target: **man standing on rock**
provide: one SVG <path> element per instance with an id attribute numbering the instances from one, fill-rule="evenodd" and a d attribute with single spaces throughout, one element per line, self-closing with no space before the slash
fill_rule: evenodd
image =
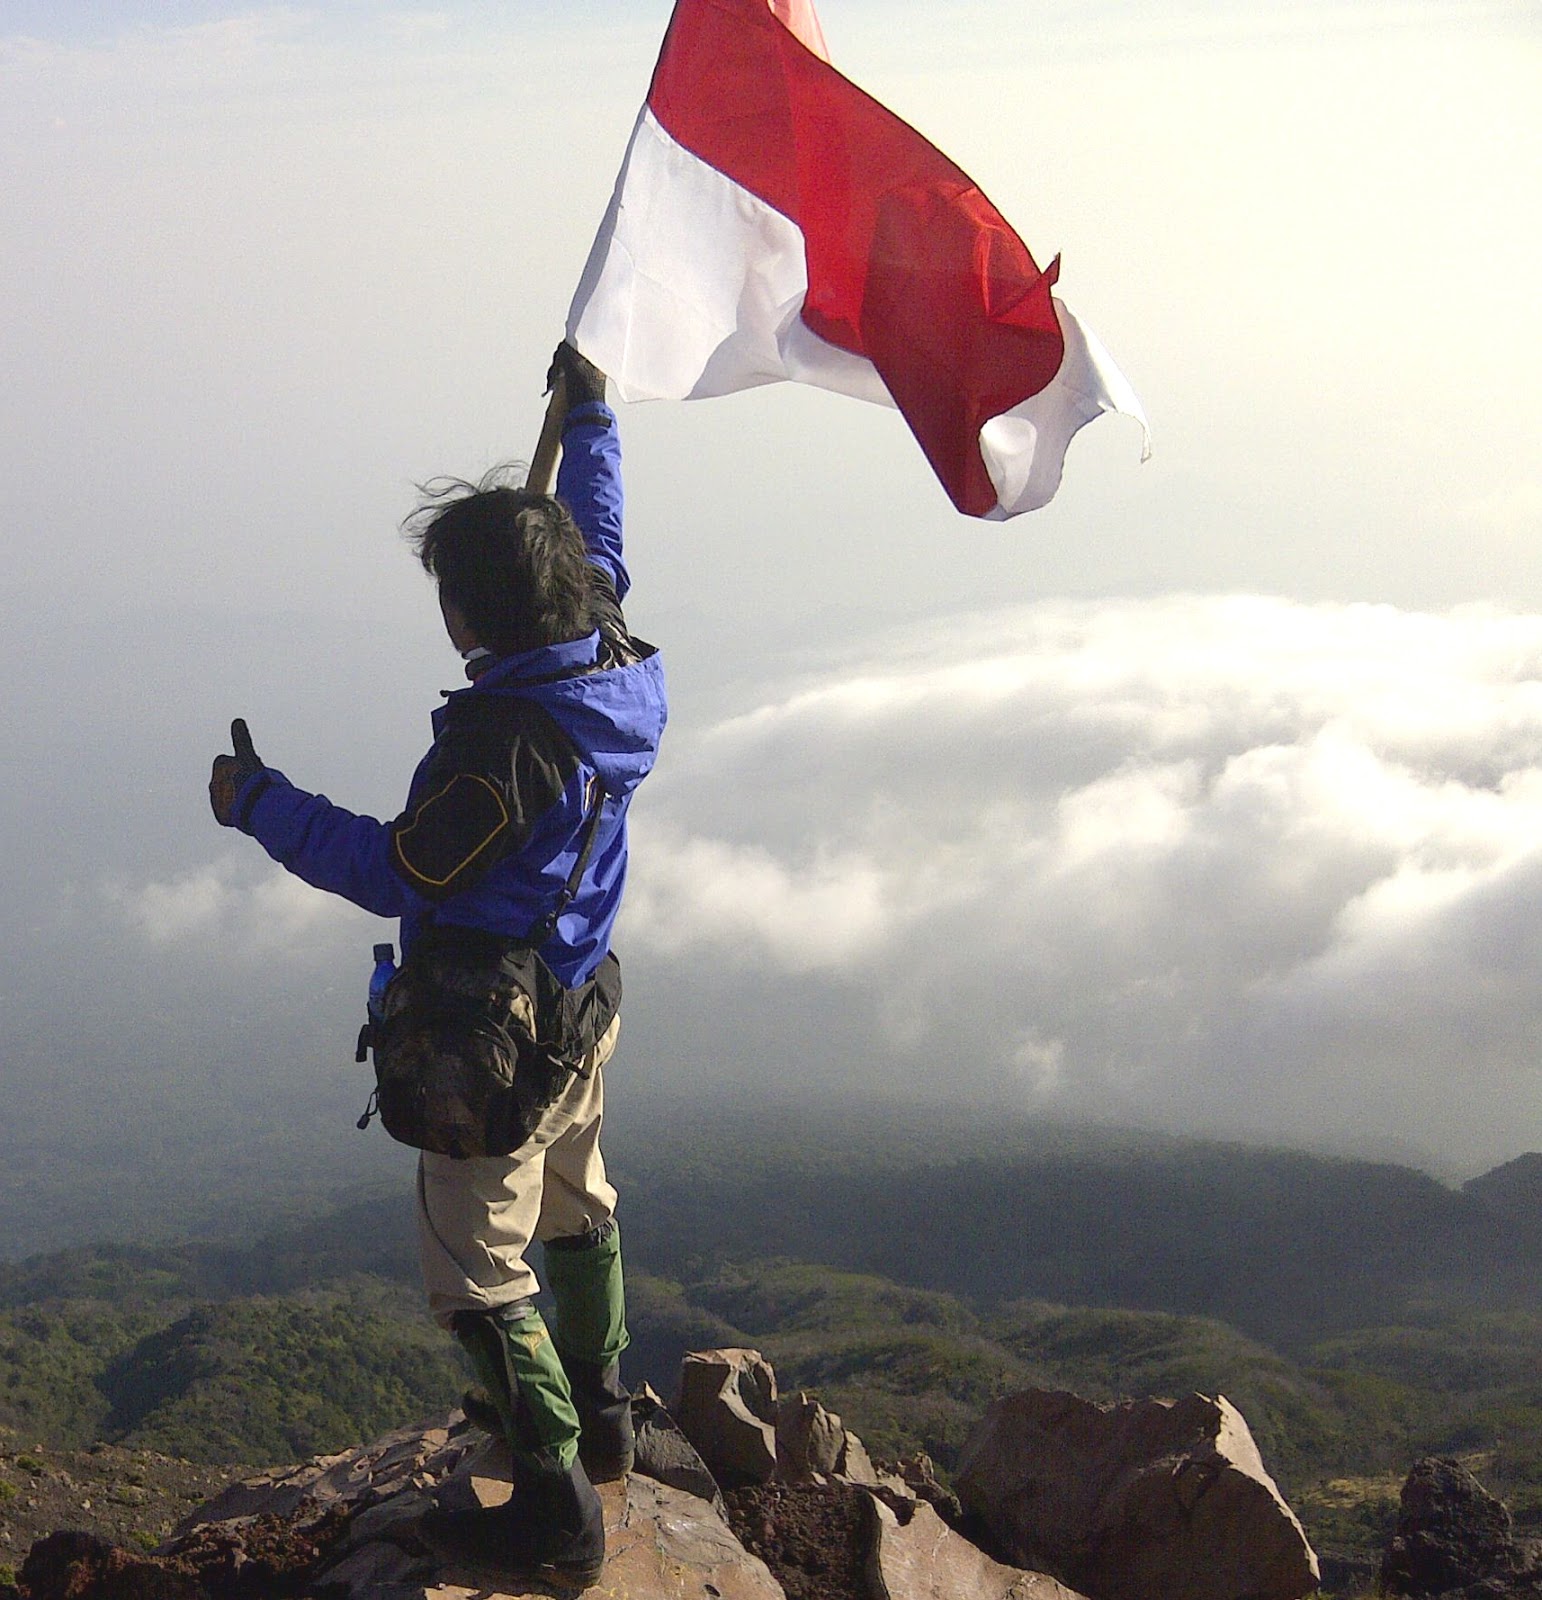
<path id="1" fill-rule="evenodd" d="M 436 580 L 445 626 L 471 681 L 434 714 L 434 743 L 415 773 L 403 813 L 389 824 L 354 814 L 298 787 L 258 759 L 243 721 L 232 725 L 233 754 L 216 758 L 209 790 L 217 821 L 250 834 L 287 870 L 378 915 L 400 917 L 404 980 L 432 971 L 443 993 L 507 958 L 535 958 L 533 992 L 514 996 L 529 1032 L 564 1062 L 553 1097 L 511 1155 L 460 1157 L 423 1150 L 417 1192 L 422 1267 L 432 1312 L 464 1345 L 515 1457 L 514 1494 L 505 1507 L 430 1512 L 424 1534 L 452 1560 L 498 1574 L 593 1582 L 604 1559 L 603 1515 L 592 1481 L 622 1476 L 632 1463 L 632 1425 L 618 1359 L 627 1342 L 615 1194 L 601 1158 L 602 1069 L 615 1047 L 621 982 L 610 944 L 625 877 L 629 799 L 653 763 L 667 713 L 660 660 L 626 630 L 619 435 L 601 372 L 564 343 L 552 365 L 556 404 L 566 406 L 556 498 L 488 482 L 435 494 L 410 523 L 422 565 Z M 538 1283 L 524 1256 L 539 1238 L 556 1311 L 555 1344 L 534 1304 Z"/>

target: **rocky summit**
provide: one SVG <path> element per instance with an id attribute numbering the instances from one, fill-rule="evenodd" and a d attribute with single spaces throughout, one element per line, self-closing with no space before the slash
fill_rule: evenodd
<path id="1" fill-rule="evenodd" d="M 1231 1600 L 1295 1600 L 1315 1588 L 1315 1562 L 1294 1518 L 1266 1475 L 1243 1420 L 1224 1400 L 1195 1396 L 1155 1411 L 1091 1407 L 1072 1396 L 1033 1391 L 993 1405 L 968 1450 L 962 1507 L 919 1457 L 880 1471 L 840 1419 L 806 1394 L 779 1395 L 771 1366 L 752 1350 L 712 1350 L 689 1357 L 675 1414 L 649 1391 L 637 1397 L 638 1467 L 625 1481 L 602 1486 L 608 1549 L 605 1572 L 589 1594 L 639 1600 L 1166 1600 L 1179 1595 Z M 505 1450 L 455 1413 L 441 1423 L 402 1429 L 361 1448 L 237 1481 L 196 1510 L 154 1554 L 135 1553 L 87 1534 L 59 1531 L 33 1545 L 14 1591 L 26 1600 L 263 1600 L 314 1595 L 319 1600 L 514 1600 L 547 1590 L 492 1590 L 432 1555 L 418 1530 L 433 1503 L 495 1505 L 510 1492 Z M 1135 1564 L 1088 1559 L 1100 1538 Z"/>

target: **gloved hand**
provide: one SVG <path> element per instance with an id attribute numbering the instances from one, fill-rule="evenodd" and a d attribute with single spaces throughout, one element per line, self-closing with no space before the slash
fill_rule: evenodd
<path id="1" fill-rule="evenodd" d="M 547 377 L 547 391 L 554 389 L 559 375 L 565 383 L 566 401 L 569 410 L 588 402 L 606 400 L 606 375 L 565 340 L 555 351 Z"/>
<path id="2" fill-rule="evenodd" d="M 233 826 L 236 799 L 244 780 L 263 770 L 264 764 L 256 754 L 246 723 L 238 718 L 232 722 L 231 737 L 234 755 L 219 754 L 214 760 L 209 785 L 210 802 L 216 819 L 222 826 Z"/>

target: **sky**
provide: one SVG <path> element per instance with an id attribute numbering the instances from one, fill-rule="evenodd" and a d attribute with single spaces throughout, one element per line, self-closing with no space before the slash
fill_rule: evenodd
<path id="1" fill-rule="evenodd" d="M 1542 1145 L 1542 563 L 1542 220 L 1542 17 L 1533 0 L 1288 0 L 1269 9 L 1214 0 L 822 0 L 832 60 L 970 171 L 1114 355 L 1146 405 L 1156 448 L 1143 466 L 1136 424 L 1108 417 L 1075 440 L 1057 500 L 1003 526 L 956 516 L 895 414 L 789 385 L 709 402 L 624 407 L 632 626 L 666 650 L 674 715 L 658 771 L 635 803 L 619 1091 L 894 1099 L 1393 1155 L 1457 1177 Z M 457 662 L 398 529 L 421 481 L 529 455 L 541 422 L 540 386 L 668 20 L 665 0 L 422 6 L 10 1 L 0 8 L 0 616 L 7 760 L 0 815 L 9 914 L 0 933 L 0 1101 L 35 1142 L 154 1111 L 168 1139 L 255 1104 L 316 1122 L 364 1083 L 347 1064 L 380 922 L 299 886 L 208 816 L 204 782 L 233 715 L 244 715 L 266 760 L 354 809 L 392 817 Z M 337 1119 L 336 1170 L 360 1163 L 350 1117 Z"/>

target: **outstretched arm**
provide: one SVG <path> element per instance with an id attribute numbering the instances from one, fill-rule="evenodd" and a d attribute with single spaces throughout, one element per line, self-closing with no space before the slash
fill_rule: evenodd
<path id="1" fill-rule="evenodd" d="M 216 821 L 255 836 L 275 861 L 314 886 L 340 895 L 380 916 L 402 916 L 420 905 L 391 856 L 392 829 L 373 818 L 356 815 L 319 796 L 295 788 L 282 774 L 266 766 L 256 753 L 245 721 L 239 718 L 231 725 L 234 754 L 215 757 L 208 790 Z"/>
<path id="2" fill-rule="evenodd" d="M 476 890 L 498 862 L 519 853 L 567 788 L 577 756 L 554 755 L 539 712 L 513 701 L 496 729 L 442 734 L 418 768 L 407 809 L 391 823 L 355 813 L 298 787 L 257 757 L 244 721 L 233 724 L 235 754 L 216 757 L 209 791 L 216 819 L 255 838 L 275 861 L 312 886 L 340 896 L 379 916 L 420 916 L 448 899 Z M 505 884 L 499 891 L 499 909 L 530 921 L 543 908 L 538 880 L 527 887 Z"/>

